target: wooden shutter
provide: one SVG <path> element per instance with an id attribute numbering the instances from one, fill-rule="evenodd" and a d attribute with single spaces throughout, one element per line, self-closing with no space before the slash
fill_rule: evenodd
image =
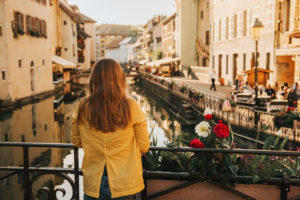
<path id="1" fill-rule="evenodd" d="M 47 37 L 47 25 L 45 20 L 44 22 L 44 35 L 46 39 Z"/>
<path id="2" fill-rule="evenodd" d="M 17 29 L 18 27 L 18 13 L 16 10 L 14 13 L 14 28 Z"/>
<path id="3" fill-rule="evenodd" d="M 35 32 L 36 32 L 36 25 L 35 18 L 33 17 L 31 18 L 32 26 L 32 31 Z"/>
<path id="4" fill-rule="evenodd" d="M 39 24 L 40 28 L 39 26 L 40 30 L 40 36 L 43 36 L 43 24 L 42 20 L 39 20 Z"/>
<path id="5" fill-rule="evenodd" d="M 39 37 L 40 35 L 40 26 L 39 19 L 37 18 L 35 18 L 35 23 L 37 36 Z"/>
<path id="6" fill-rule="evenodd" d="M 29 35 L 29 28 L 30 30 L 29 25 L 29 17 L 31 17 L 27 15 L 26 18 L 26 35 Z"/>
<path id="7" fill-rule="evenodd" d="M 25 33 L 24 24 L 24 14 L 20 13 L 21 17 L 20 15 L 21 21 L 21 28 Z"/>

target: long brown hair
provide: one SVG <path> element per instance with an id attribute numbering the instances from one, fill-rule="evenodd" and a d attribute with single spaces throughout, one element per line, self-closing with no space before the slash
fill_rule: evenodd
<path id="1" fill-rule="evenodd" d="M 122 69 L 121 68 L 119 63 L 112 59 L 105 58 L 100 60 L 95 64 L 90 80 L 89 84 L 90 96 L 83 101 L 80 105 L 77 119 L 79 123 L 82 122 L 83 116 L 85 116 L 90 126 L 94 128 L 103 132 L 110 132 L 114 131 L 118 127 L 124 128 L 128 125 L 131 115 L 130 111 L 129 100 L 126 94 L 126 78 Z"/>

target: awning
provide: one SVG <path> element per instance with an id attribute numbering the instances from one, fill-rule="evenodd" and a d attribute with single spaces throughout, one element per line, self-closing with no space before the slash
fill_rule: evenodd
<path id="1" fill-rule="evenodd" d="M 181 60 L 181 58 L 179 57 L 175 58 L 171 58 L 170 57 L 166 58 L 163 59 L 159 60 L 158 60 L 151 62 L 147 63 L 148 66 L 159 66 L 161 65 L 170 63 L 175 62 Z"/>
<path id="2" fill-rule="evenodd" d="M 63 66 L 65 68 L 76 68 L 77 65 L 74 63 L 72 63 L 72 62 L 65 59 L 61 57 L 54 55 L 52 57 L 52 62 L 56 63 Z"/>

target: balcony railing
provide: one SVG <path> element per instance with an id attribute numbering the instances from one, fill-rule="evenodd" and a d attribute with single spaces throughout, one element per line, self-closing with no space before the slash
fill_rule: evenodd
<path id="1" fill-rule="evenodd" d="M 32 143 L 10 142 L 0 142 L 0 148 L 7 148 L 11 147 L 18 148 L 23 148 L 23 160 L 23 167 L 17 166 L 1 166 L 0 171 L 9 171 L 10 173 L 0 178 L 2 180 L 11 176 L 22 173 L 24 178 L 23 180 L 24 184 L 24 200 L 35 199 L 32 189 L 33 184 L 41 175 L 54 175 L 64 179 L 72 186 L 72 200 L 79 200 L 79 176 L 83 174 L 79 167 L 78 149 L 71 144 L 61 143 Z M 204 181 L 215 184 L 237 195 L 246 199 L 255 199 L 238 191 L 233 188 L 216 183 L 221 180 L 240 182 L 251 182 L 252 178 L 251 176 L 230 176 L 222 174 L 217 174 L 209 176 L 200 176 L 199 174 L 195 176 L 194 172 L 187 170 L 187 172 L 174 172 L 152 171 L 144 170 L 144 178 L 146 185 L 146 189 L 142 193 L 143 199 L 153 199 L 186 187 L 199 182 Z M 74 168 L 46 167 L 31 167 L 29 164 L 29 149 L 38 147 L 57 148 L 69 148 L 74 150 Z M 189 165 L 191 159 L 200 156 L 211 154 L 214 155 L 228 155 L 232 154 L 241 155 L 250 154 L 257 155 L 274 156 L 289 157 L 293 156 L 298 157 L 300 156 L 300 152 L 263 150 L 237 149 L 208 149 L 186 148 L 151 147 L 150 148 L 150 152 L 173 152 L 177 154 L 187 152 L 194 153 L 189 159 L 186 165 Z M 280 186 L 281 199 L 287 199 L 291 186 L 300 186 L 300 179 L 290 178 L 285 175 L 281 177 L 272 177 L 262 180 L 265 184 L 278 185 Z M 156 193 L 152 193 L 151 195 L 147 195 L 147 190 L 149 193 L 149 188 L 147 188 L 147 181 L 153 179 L 176 180 L 184 180 L 187 182 Z M 64 190 L 55 187 L 43 189 L 49 192 L 48 196 L 56 197 L 56 192 Z M 66 173 L 74 174 L 74 180 L 69 177 Z M 218 163 L 222 165 L 224 163 Z"/>

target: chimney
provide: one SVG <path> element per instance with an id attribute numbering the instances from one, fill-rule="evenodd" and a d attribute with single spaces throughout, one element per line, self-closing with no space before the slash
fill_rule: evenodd
<path id="1" fill-rule="evenodd" d="M 158 19 L 157 20 L 159 24 L 161 21 L 161 17 L 162 16 L 158 15 Z"/>

